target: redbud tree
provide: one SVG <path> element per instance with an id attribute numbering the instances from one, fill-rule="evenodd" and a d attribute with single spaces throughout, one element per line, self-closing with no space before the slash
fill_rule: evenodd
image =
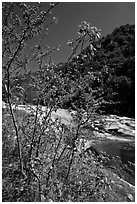
<path id="1" fill-rule="evenodd" d="M 11 157 L 4 152 L 5 157 L 9 162 L 4 165 L 5 172 L 3 188 L 4 201 L 81 201 L 84 195 L 81 189 L 81 195 L 77 198 L 79 193 L 72 188 L 77 187 L 86 190 L 83 181 L 88 182 L 88 177 L 91 173 L 92 165 L 85 165 L 85 160 L 80 157 L 78 146 L 83 126 L 90 121 L 94 122 L 94 114 L 99 102 L 94 99 L 94 93 L 90 84 L 94 76 L 90 72 L 85 75 L 81 75 L 81 64 L 79 64 L 79 52 L 84 60 L 87 56 L 82 54 L 85 47 L 90 45 L 91 54 L 94 55 L 95 45 L 100 37 L 100 31 L 96 27 L 92 27 L 90 23 L 82 22 L 78 31 L 78 37 L 74 40 L 67 42 L 72 49 L 72 53 L 65 64 L 65 66 L 69 66 L 73 65 L 75 76 L 71 80 L 69 72 L 64 78 L 61 73 L 55 71 L 57 66 L 51 63 L 45 65 L 45 59 L 49 58 L 53 52 L 60 48 L 55 46 L 52 50 L 44 43 L 48 30 L 53 23 L 57 23 L 57 18 L 52 16 L 52 11 L 59 3 L 50 4 L 44 11 L 40 3 L 30 4 L 32 3 L 7 3 L 3 4 L 3 23 L 2 27 L 3 47 L 2 51 L 3 61 L 3 85 L 6 95 L 6 99 L 9 109 L 10 117 L 4 114 L 3 136 L 4 150 L 10 149 Z M 34 89 L 36 94 L 36 105 L 31 114 L 22 113 L 13 109 L 13 105 L 18 106 L 23 100 L 25 90 L 18 82 L 18 78 L 21 73 L 24 77 L 27 73 L 30 77 L 29 87 Z M 52 120 L 51 113 L 64 105 L 64 100 L 67 100 L 77 93 L 76 103 L 73 104 L 75 111 L 72 115 L 72 120 L 69 125 L 62 125 L 60 119 Z M 36 75 L 32 74 L 29 68 L 32 62 L 38 71 Z M 46 106 L 44 118 L 39 104 L 42 100 Z M 81 174 L 83 168 L 87 168 L 87 176 Z M 17 90 L 19 93 L 17 98 L 16 94 Z M 84 109 L 82 104 L 84 100 Z M 10 148 L 6 147 L 10 144 Z M 94 189 L 94 181 L 92 187 Z M 25 105 L 31 107 L 27 104 Z M 6 128 L 8 126 L 11 128 Z"/>

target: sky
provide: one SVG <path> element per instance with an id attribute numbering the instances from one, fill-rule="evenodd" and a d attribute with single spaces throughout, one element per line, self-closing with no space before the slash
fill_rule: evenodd
<path id="1" fill-rule="evenodd" d="M 78 30 L 78 25 L 83 21 L 85 21 L 92 24 L 90 25 L 102 30 L 101 31 L 102 36 L 105 36 L 110 33 L 116 28 L 122 25 L 129 24 L 135 24 L 135 2 L 90 2 L 61 2 L 53 9 L 52 13 L 52 17 L 58 17 L 58 24 L 53 24 L 49 29 L 49 34 L 44 38 L 43 42 L 43 46 L 48 45 L 51 49 L 56 46 L 61 45 L 60 50 L 55 52 L 52 56 L 52 61 L 56 64 L 67 61 L 67 60 L 71 54 L 71 48 L 67 44 L 68 40 L 76 39 Z M 49 7 L 49 2 L 40 2 L 42 10 L 47 10 Z M 29 46 L 31 51 L 32 44 L 36 43 L 35 39 L 29 44 Z M 32 5 L 32 6 L 39 3 L 36 1 L 34 2 L 26 2 Z M 18 16 L 20 14 L 17 8 L 16 12 L 17 12 Z M 34 67 L 33 63 L 31 66 Z M 29 50 L 26 50 L 27 53 Z"/>
<path id="2" fill-rule="evenodd" d="M 135 24 L 135 3 L 133 2 L 60 2 L 60 4 L 55 8 L 52 15 L 58 18 L 58 24 L 53 25 L 50 29 L 49 35 L 48 35 L 46 39 L 47 43 L 51 48 L 60 44 L 61 46 L 60 51 L 55 53 L 52 58 L 53 62 L 56 63 L 65 62 L 68 58 L 71 53 L 71 49 L 68 47 L 67 42 L 69 40 L 74 39 L 77 37 L 78 25 L 84 20 L 91 23 L 92 26 L 96 26 L 99 29 L 101 29 L 101 33 L 103 37 L 110 33 L 117 27 L 127 24 Z M 44 2 L 43 4 L 42 2 L 43 6 L 44 8 Z"/>

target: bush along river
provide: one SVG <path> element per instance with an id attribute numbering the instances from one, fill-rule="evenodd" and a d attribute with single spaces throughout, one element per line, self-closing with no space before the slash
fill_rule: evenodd
<path id="1" fill-rule="evenodd" d="M 128 182 L 133 185 L 135 185 L 135 119 L 125 117 L 121 117 L 114 115 L 110 115 L 106 116 L 105 115 L 101 116 L 91 124 L 90 121 L 87 126 L 83 128 L 81 134 L 84 139 L 84 149 L 88 149 L 89 147 L 93 147 L 98 153 L 102 155 L 104 167 L 115 173 L 120 177 Z M 63 124 L 67 125 L 72 124 L 72 120 L 71 113 L 64 109 L 59 109 L 59 110 L 52 112 L 51 116 L 53 120 L 59 118 Z M 13 106 L 13 109 L 16 109 L 35 114 L 36 110 L 36 106 L 30 106 L 20 105 L 16 107 Z M 44 114 L 40 114 L 40 122 L 42 122 L 46 112 L 47 108 L 43 106 L 39 107 Z M 3 102 L 1 107 L 4 109 L 8 108 L 8 105 Z M 80 138 L 81 142 L 83 139 Z M 79 144 L 80 147 L 80 141 Z"/>

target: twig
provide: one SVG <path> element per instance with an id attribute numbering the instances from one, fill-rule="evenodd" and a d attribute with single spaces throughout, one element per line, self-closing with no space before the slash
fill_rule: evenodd
<path id="1" fill-rule="evenodd" d="M 74 154 L 75 153 L 74 148 L 73 148 L 71 156 L 71 160 L 70 161 L 68 170 L 66 175 L 65 180 L 66 182 L 68 179 L 68 178 L 70 171 L 73 160 Z"/>
<path id="2" fill-rule="evenodd" d="M 56 157 L 58 150 L 59 147 L 62 139 L 62 135 L 64 134 L 61 134 L 61 136 L 57 145 L 57 147 L 56 147 L 54 156 L 51 167 L 48 173 L 47 182 L 47 186 L 49 181 L 50 175 L 54 167 L 54 162 L 55 164 Z"/>
<path id="3" fill-rule="evenodd" d="M 23 175 L 24 175 L 23 167 L 22 154 L 20 142 L 19 135 L 18 126 L 14 112 L 12 108 L 11 102 L 10 99 L 10 83 L 9 72 L 9 68 L 7 71 L 7 91 L 8 95 L 7 93 L 7 98 L 10 110 L 10 112 L 11 114 L 14 127 L 17 139 L 17 143 L 19 156 L 20 169 Z"/>
<path id="4" fill-rule="evenodd" d="M 41 137 L 43 134 L 45 130 L 46 128 L 47 130 L 47 124 L 45 128 L 44 127 L 40 135 L 39 136 L 38 140 L 36 153 L 36 157 L 38 157 L 39 147 L 41 139 Z M 52 111 L 53 107 L 51 107 L 48 113 L 44 119 L 46 120 L 44 121 L 46 121 Z"/>
<path id="5" fill-rule="evenodd" d="M 37 121 L 38 111 L 39 101 L 38 99 L 36 110 L 35 120 L 34 123 L 34 127 L 33 131 L 32 138 L 30 146 L 30 151 L 29 149 L 28 154 L 29 160 L 31 158 L 33 146 L 34 144 L 34 140 L 37 127 Z"/>

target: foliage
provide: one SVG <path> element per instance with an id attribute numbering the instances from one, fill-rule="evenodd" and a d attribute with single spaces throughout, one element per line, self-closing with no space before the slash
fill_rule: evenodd
<path id="1" fill-rule="evenodd" d="M 120 104 L 116 108 L 119 113 L 122 114 L 130 116 L 134 116 L 135 100 L 135 46 L 135 30 L 134 25 L 125 25 L 115 29 L 112 33 L 111 35 L 106 36 L 106 38 L 102 40 L 102 45 L 107 57 L 106 65 L 110 73 L 108 77 L 105 81 L 105 90 L 106 88 L 105 96 L 109 95 L 108 94 L 108 91 L 111 87 L 112 91 L 112 94 L 110 94 L 109 98 L 113 97 L 111 98 L 115 102 L 120 102 Z M 122 105 L 124 107 L 121 109 Z"/>
<path id="2" fill-rule="evenodd" d="M 5 3 L 3 6 L 3 84 L 5 101 L 7 102 L 7 109 L 3 109 L 3 201 L 18 202 L 23 201 L 27 202 L 48 201 L 90 201 L 95 197 L 95 193 L 99 195 L 99 200 L 102 199 L 103 189 L 107 184 L 101 172 L 101 166 L 96 157 L 92 154 L 86 158 L 78 152 L 77 145 L 80 139 L 80 131 L 90 118 L 91 122 L 96 108 L 99 104 L 94 96 L 94 92 L 88 85 L 92 80 L 93 76 L 90 72 L 83 76 L 79 69 L 78 60 L 74 61 L 76 65 L 75 69 L 77 76 L 77 80 L 70 80 L 69 76 L 62 77 L 61 73 L 55 72 L 55 67 L 51 64 L 44 66 L 44 58 L 48 56 L 57 49 L 49 51 L 48 48 L 44 49 L 42 45 L 43 33 L 48 26 L 44 23 L 51 17 L 51 11 L 58 3 L 49 5 L 48 11 L 43 11 L 40 4 L 32 5 L 28 3 Z M 101 37 L 96 27 L 92 27 L 89 23 L 83 22 L 79 28 L 78 37 L 73 43 L 72 48 L 72 54 L 68 59 L 67 66 L 79 47 L 82 53 L 85 43 L 89 43 L 93 54 L 95 42 Z M 75 111 L 73 118 L 73 124 L 68 125 L 63 125 L 59 119 L 53 120 L 50 114 L 64 104 L 66 98 L 71 98 L 76 97 L 76 103 L 73 104 Z M 18 105 L 23 102 L 27 103 L 29 99 L 29 94 L 30 86 L 35 92 L 35 108 L 26 103 L 26 108 L 33 109 L 28 113 L 18 110 Z M 28 70 L 28 64 L 33 61 L 39 70 L 38 74 L 32 74 Z M 36 43 L 32 48 L 30 53 L 26 55 L 26 50 L 30 42 L 35 39 Z M 47 108 L 43 117 L 40 103 L 46 104 Z M 25 85 L 23 77 L 28 77 L 29 84 Z M 53 18 L 50 23 L 56 22 L 56 18 Z M 85 104 L 85 110 L 83 110 L 83 99 Z M 20 85 L 20 79 L 24 85 Z M 36 36 L 39 35 L 40 41 Z M 69 88 L 67 82 L 69 82 Z"/>

